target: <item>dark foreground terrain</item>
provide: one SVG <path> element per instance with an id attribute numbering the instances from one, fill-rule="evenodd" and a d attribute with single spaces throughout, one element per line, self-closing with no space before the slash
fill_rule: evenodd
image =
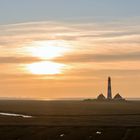
<path id="1" fill-rule="evenodd" d="M 0 115 L 0 140 L 57 140 L 61 139 L 68 140 L 140 140 L 140 101 L 118 102 L 102 102 L 70 101 L 0 101 L 0 113 L 11 113 L 27 115 L 33 117 L 12 116 L 8 116 Z"/>
<path id="2" fill-rule="evenodd" d="M 103 127 L 79 126 L 36 126 L 24 126 L 20 125 L 22 126 L 1 126 L 0 131 L 0 140 L 140 140 L 140 128 L 138 127 Z"/>

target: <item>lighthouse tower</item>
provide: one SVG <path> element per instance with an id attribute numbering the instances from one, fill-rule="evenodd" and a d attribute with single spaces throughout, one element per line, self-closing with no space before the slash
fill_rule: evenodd
<path id="1" fill-rule="evenodd" d="M 112 95 L 111 84 L 111 77 L 108 77 L 108 86 L 107 95 L 107 99 L 110 100 L 112 99 Z"/>

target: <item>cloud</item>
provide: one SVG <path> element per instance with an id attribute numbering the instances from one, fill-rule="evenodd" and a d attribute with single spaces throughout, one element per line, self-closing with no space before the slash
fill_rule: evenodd
<path id="1" fill-rule="evenodd" d="M 37 61 L 41 61 L 37 58 L 31 57 L 31 54 L 26 54 L 25 49 L 31 46 L 27 46 L 33 42 L 39 41 L 58 40 L 63 40 L 67 42 L 71 46 L 73 51 L 61 57 L 55 59 L 54 61 L 65 63 L 82 63 L 84 64 L 88 62 L 103 63 L 113 62 L 128 61 L 140 61 L 140 33 L 139 22 L 131 22 L 126 20 L 119 20 L 121 21 L 105 22 L 103 23 L 95 21 L 81 23 L 75 22 L 54 22 L 50 21 L 38 22 L 33 22 L 14 24 L 4 25 L 0 25 L 0 55 L 1 55 L 0 59 L 0 63 L 30 63 Z"/>
<path id="2" fill-rule="evenodd" d="M 139 24 L 135 25 L 122 21 L 122 24 L 121 22 L 117 23 L 104 23 L 104 24 L 96 22 L 94 23 L 74 23 L 46 22 L 36 22 L 22 23 L 10 25 L 0 25 L 1 33 L 0 43 L 1 47 L 2 45 L 6 47 L 9 46 L 18 46 L 22 45 L 26 42 L 38 41 L 43 40 L 59 40 L 74 41 L 74 43 L 80 43 L 80 41 L 85 40 L 86 40 L 87 45 L 92 41 L 97 44 L 95 45 L 106 43 L 111 43 L 115 44 L 117 40 L 122 43 L 132 42 L 135 43 L 139 43 L 140 33 Z"/>
<path id="3" fill-rule="evenodd" d="M 89 62 L 87 63 L 94 62 L 100 62 L 98 63 L 107 62 L 124 61 L 140 61 L 140 52 L 134 52 L 130 53 L 114 54 L 93 54 L 89 53 L 88 55 L 88 53 L 84 54 L 75 54 L 67 55 L 60 57 L 58 57 L 51 60 L 54 61 L 61 63 L 67 63 L 65 64 L 72 63 L 80 63 Z M 43 60 L 37 57 L 14 57 L 10 56 L 12 57 L 0 57 L 0 62 L 1 64 L 8 63 L 15 63 L 19 64 L 17 63 L 25 64 L 37 62 L 41 61 Z M 44 61 L 45 61 L 45 59 L 43 59 Z M 46 62 L 47 60 L 46 58 Z"/>
<path id="4" fill-rule="evenodd" d="M 92 53 L 86 54 L 77 54 L 67 55 L 63 57 L 61 57 L 54 59 L 55 61 L 65 63 L 77 63 L 81 62 L 79 63 L 88 62 L 106 62 L 121 61 L 140 61 L 140 52 L 133 52 L 131 53 L 126 53 L 114 54 L 116 53 L 112 54 L 90 54 Z"/>
<path id="5" fill-rule="evenodd" d="M 31 63 L 39 61 L 41 61 L 41 59 L 34 57 L 0 57 L 0 61 L 1 65 L 3 62 L 3 64 L 8 63 L 22 63 L 20 64 L 25 63 Z"/>
<path id="6" fill-rule="evenodd" d="M 28 81 L 33 82 L 34 79 L 35 83 L 39 81 L 41 82 L 44 81 L 48 81 L 53 82 L 53 85 L 56 82 L 60 83 L 61 82 L 66 83 L 66 81 L 72 83 L 76 82 L 80 82 L 85 83 L 85 79 L 86 80 L 88 84 L 90 81 L 94 82 L 96 80 L 102 80 L 104 77 L 104 81 L 107 77 L 107 76 L 111 76 L 115 79 L 132 78 L 140 78 L 140 70 L 124 69 L 115 70 L 111 69 L 97 70 L 91 69 L 75 69 L 77 70 L 72 70 L 72 71 L 66 74 L 54 75 L 55 76 L 49 75 L 42 75 L 24 74 L 16 74 L 18 73 L 10 74 L 0 74 L 0 81 L 4 82 L 9 81 L 9 82 L 12 81 L 18 82 L 19 81 L 23 82 Z"/>

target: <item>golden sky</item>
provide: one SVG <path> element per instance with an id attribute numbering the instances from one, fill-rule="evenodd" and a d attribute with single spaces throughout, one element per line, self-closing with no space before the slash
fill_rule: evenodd
<path id="1" fill-rule="evenodd" d="M 140 97 L 140 45 L 140 24 L 139 20 L 132 21 L 128 19 L 102 23 L 100 22 L 82 22 L 53 22 L 49 21 L 35 22 L 29 22 L 13 24 L 0 25 L 0 68 L 0 96 L 3 97 L 44 99 L 63 98 L 80 98 L 95 97 L 100 93 L 104 93 L 106 96 L 107 84 L 107 77 L 112 76 L 113 95 L 119 92 L 123 97 Z"/>

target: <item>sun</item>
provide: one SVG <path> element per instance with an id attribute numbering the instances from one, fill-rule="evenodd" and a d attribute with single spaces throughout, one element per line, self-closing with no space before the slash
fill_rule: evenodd
<path id="1" fill-rule="evenodd" d="M 64 69 L 65 69 L 66 65 L 58 63 L 45 61 L 41 61 L 43 62 L 38 62 L 30 64 L 29 63 L 26 67 L 26 70 L 33 74 L 38 75 L 50 75 L 59 74 L 63 73 Z"/>
<path id="2" fill-rule="evenodd" d="M 64 64 L 53 62 L 53 59 L 57 57 L 64 56 L 64 54 L 70 51 L 70 47 L 68 43 L 64 41 L 53 40 L 51 41 L 36 41 L 29 44 L 25 47 L 27 49 L 25 49 L 27 53 L 25 53 L 31 56 L 36 57 L 37 57 L 41 59 L 41 61 L 39 62 L 28 64 L 27 64 L 25 69 L 26 69 L 27 72 L 37 75 L 51 75 L 60 74 L 64 72 L 64 68 L 65 70 L 68 66 Z"/>
<path id="3" fill-rule="evenodd" d="M 69 44 L 64 41 L 60 41 L 56 40 L 54 41 L 36 41 L 28 45 L 26 51 L 27 49 L 27 52 L 31 55 L 35 57 L 38 57 L 42 59 L 46 59 L 48 60 L 58 57 L 65 55 L 63 54 L 67 52 L 70 50 Z"/>

